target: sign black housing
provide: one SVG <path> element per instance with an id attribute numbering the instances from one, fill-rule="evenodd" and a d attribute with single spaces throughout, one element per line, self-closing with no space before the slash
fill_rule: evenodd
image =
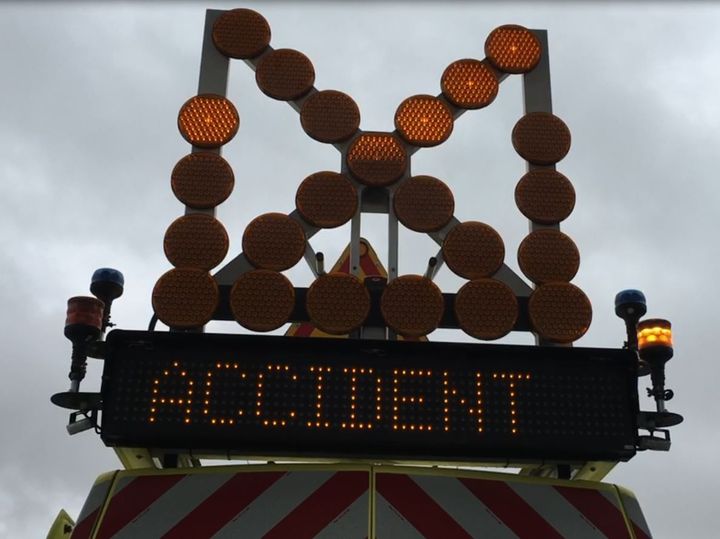
<path id="1" fill-rule="evenodd" d="M 107 445 L 153 448 L 199 454 L 217 453 L 242 456 L 337 457 L 474 462 L 627 460 L 635 454 L 638 411 L 637 358 L 628 350 L 364 340 L 128 331 L 115 330 L 108 335 L 102 390 L 102 438 Z"/>

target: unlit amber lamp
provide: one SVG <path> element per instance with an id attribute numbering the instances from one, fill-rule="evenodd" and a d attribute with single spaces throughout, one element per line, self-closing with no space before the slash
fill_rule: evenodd
<path id="1" fill-rule="evenodd" d="M 650 319 L 642 321 L 638 325 L 637 332 L 638 338 L 638 347 L 641 351 L 648 348 L 660 346 L 672 349 L 673 345 L 671 323 L 663 319 Z"/>
<path id="2" fill-rule="evenodd" d="M 66 336 L 72 340 L 68 333 L 69 331 L 74 333 L 81 332 L 83 338 L 99 332 L 102 326 L 102 317 L 105 303 L 95 297 L 83 296 L 69 298 L 65 323 L 65 330 Z"/>

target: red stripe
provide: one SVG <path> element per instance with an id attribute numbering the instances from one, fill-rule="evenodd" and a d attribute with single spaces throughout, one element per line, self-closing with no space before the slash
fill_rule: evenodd
<path id="1" fill-rule="evenodd" d="M 434 500 L 408 476 L 399 474 L 378 474 L 376 481 L 376 490 L 422 535 L 426 538 L 450 539 L 461 538 L 471 538 L 467 531 L 463 528 Z M 382 530 L 382 523 L 378 523 L 378 528 Z"/>
<path id="2" fill-rule="evenodd" d="M 591 489 L 564 487 L 556 486 L 555 489 L 609 539 L 629 539 L 630 535 L 621 511 L 600 493 Z"/>
<path id="3" fill-rule="evenodd" d="M 294 539 L 313 538 L 369 489 L 369 474 L 365 472 L 340 472 L 335 474 L 299 505 L 265 535 L 263 539 L 285 539 L 290 537 Z"/>
<path id="4" fill-rule="evenodd" d="M 116 495 L 112 497 L 98 533 L 95 539 L 102 539 L 111 537 L 133 520 L 185 476 L 181 475 L 163 475 L 155 476 L 137 477 Z"/>
<path id="5" fill-rule="evenodd" d="M 92 512 L 85 518 L 81 521 L 77 523 L 73 530 L 71 534 L 71 539 L 89 539 L 94 524 L 100 509 L 97 509 Z"/>
<path id="6" fill-rule="evenodd" d="M 312 332 L 316 329 L 312 324 L 306 323 L 302 323 L 288 333 L 291 336 L 302 337 L 306 337 L 310 336 Z"/>
<path id="7" fill-rule="evenodd" d="M 509 528 L 522 539 L 535 539 L 541 537 L 545 539 L 564 539 L 561 535 L 546 521 L 521 497 L 504 482 L 491 480 L 477 480 L 461 478 L 458 480 L 469 490 Z"/>
<path id="8" fill-rule="evenodd" d="M 635 522 L 631 521 L 634 533 L 636 537 L 636 539 L 653 539 L 647 534 L 646 534 L 644 530 L 638 526 Z"/>
<path id="9" fill-rule="evenodd" d="M 238 473 L 225 483 L 201 503 L 190 513 L 162 537 L 168 539 L 181 539 L 191 537 L 210 537 L 216 533 L 273 484 L 285 474 L 285 472 L 256 472 L 252 473 Z"/>
<path id="10" fill-rule="evenodd" d="M 380 270 L 370 257 L 366 255 L 367 256 L 360 257 L 360 265 L 366 277 L 369 276 L 383 276 Z"/>
<path id="11" fill-rule="evenodd" d="M 343 260 L 341 265 L 339 269 L 336 271 L 343 273 L 349 274 L 350 273 L 349 269 L 350 265 L 350 259 L 348 254 L 348 257 Z"/>

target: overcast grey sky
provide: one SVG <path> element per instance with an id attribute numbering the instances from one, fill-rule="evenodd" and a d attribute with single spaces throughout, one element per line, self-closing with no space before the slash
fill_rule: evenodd
<path id="1" fill-rule="evenodd" d="M 618 347 L 624 339 L 622 322 L 613 315 L 613 295 L 622 288 L 640 287 L 647 295 L 650 315 L 670 318 L 675 328 L 676 356 L 668 366 L 668 385 L 677 392 L 669 407 L 685 415 L 686 423 L 674 429 L 670 453 L 642 453 L 607 478 L 636 492 L 656 539 L 717 538 L 718 378 L 720 367 L 711 349 L 717 316 L 717 210 L 720 205 L 716 154 L 720 148 L 720 7 L 712 3 L 386 3 L 135 3 L 0 3 L 0 269 L 4 361 L 0 405 L 5 417 L 0 441 L 0 537 L 42 538 L 60 507 L 76 517 L 95 476 L 119 465 L 112 452 L 90 431 L 70 438 L 65 431 L 67 414 L 49 403 L 50 394 L 66 389 L 71 344 L 62 335 L 67 297 L 85 293 L 94 268 L 115 266 L 126 274 L 126 293 L 113 307 L 114 320 L 125 329 L 144 329 L 151 315 L 150 292 L 157 278 L 170 267 L 161 250 L 164 231 L 184 209 L 171 192 L 168 174 L 189 148 L 176 130 L 177 110 L 196 90 L 205 8 L 251 7 L 263 13 L 273 29 L 272 46 L 297 48 L 314 61 L 317 88 L 342 90 L 358 101 L 365 130 L 391 130 L 394 111 L 403 99 L 414 94 L 438 94 L 441 72 L 455 59 L 483 56 L 484 37 L 497 25 L 511 23 L 548 30 L 555 113 L 566 121 L 573 134 L 572 149 L 557 168 L 572 180 L 577 193 L 576 210 L 562 226 L 581 249 L 581 269 L 574 281 L 593 302 L 593 325 L 579 346 Z M 236 171 L 236 191 L 217 211 L 231 237 L 231 257 L 238 252 L 243 229 L 254 216 L 269 211 L 290 212 L 298 183 L 315 170 L 339 170 L 339 153 L 305 136 L 295 113 L 287 104 L 269 99 L 257 89 L 252 71 L 240 63 L 232 65 L 229 93 L 241 116 L 240 132 L 223 153 Z M 522 114 L 521 79 L 513 76 L 502 84 L 499 97 L 489 108 L 461 116 L 448 143 L 419 152 L 413 159 L 413 172 L 438 176 L 454 189 L 458 219 L 484 221 L 502 233 L 510 267 L 528 224 L 514 206 L 513 190 L 525 167 L 510 145 L 510 131 Z M 420 273 L 437 248 L 428 237 L 401 230 L 400 273 Z M 332 261 L 349 240 L 349 227 L 319 233 L 311 243 Z M 367 218 L 362 232 L 382 255 L 387 250 L 382 218 Z M 455 292 L 462 281 L 444 268 L 436 280 L 445 292 Z M 286 273 L 297 287 L 309 285 L 311 273 L 301 265 Z M 99 388 L 100 364 L 91 364 L 84 389 Z M 465 338 L 452 332 L 436 332 L 432 340 Z M 527 335 L 511 335 L 506 342 L 530 342 Z M 210 330 L 237 331 L 231 324 L 215 324 Z"/>

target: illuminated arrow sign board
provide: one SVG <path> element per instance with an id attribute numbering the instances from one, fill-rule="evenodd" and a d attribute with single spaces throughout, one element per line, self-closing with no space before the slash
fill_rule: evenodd
<path id="1" fill-rule="evenodd" d="M 635 454 L 638 409 L 636 368 L 632 354 L 623 350 L 321 339 L 234 335 L 115 331 L 109 335 L 103 381 L 102 438 L 107 445 L 257 456 L 383 458 L 436 461 L 627 460 Z"/>

